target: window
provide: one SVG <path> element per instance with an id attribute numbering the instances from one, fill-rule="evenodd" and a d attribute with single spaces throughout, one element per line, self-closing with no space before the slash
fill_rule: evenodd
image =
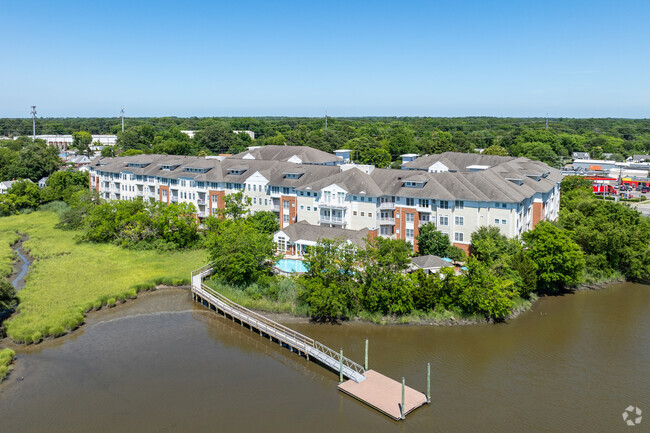
<path id="1" fill-rule="evenodd" d="M 253 204 L 257 205 L 255 204 L 257 204 L 257 199 L 255 198 L 253 198 Z"/>
<path id="2" fill-rule="evenodd" d="M 248 184 L 248 191 L 251 191 L 251 186 L 252 185 Z"/>
<path id="3" fill-rule="evenodd" d="M 448 226 L 449 224 L 449 220 L 448 216 L 440 216 L 440 226 Z"/>
<path id="4" fill-rule="evenodd" d="M 289 222 L 289 215 L 283 215 L 283 220 L 284 224 L 288 224 Z"/>
<path id="5" fill-rule="evenodd" d="M 300 205 L 300 210 L 304 210 L 304 205 Z"/>
<path id="6" fill-rule="evenodd" d="M 458 209 L 464 209 L 464 202 L 461 200 L 456 200 L 455 203 L 455 207 Z"/>
<path id="7" fill-rule="evenodd" d="M 496 224 L 499 224 L 499 219 L 498 218 L 494 220 L 495 225 Z"/>
<path id="8" fill-rule="evenodd" d="M 464 225 L 464 217 L 460 216 L 456 216 L 455 219 L 455 224 L 460 226 Z"/>
<path id="9" fill-rule="evenodd" d="M 310 211 L 311 210 L 311 206 L 307 206 L 307 211 Z"/>
<path id="10" fill-rule="evenodd" d="M 441 200 L 440 203 L 439 207 L 442 209 L 449 209 L 449 202 L 445 200 Z"/>
<path id="11" fill-rule="evenodd" d="M 407 213 L 406 216 L 406 222 L 409 223 L 413 223 L 414 221 L 414 214 L 410 213 Z"/>
<path id="12" fill-rule="evenodd" d="M 364 212 L 362 212 L 359 214 L 363 217 L 364 216 Z"/>
<path id="13" fill-rule="evenodd" d="M 289 202 L 287 201 L 283 201 L 283 208 L 288 210 L 289 208 Z"/>
<path id="14" fill-rule="evenodd" d="M 414 236 L 414 230 L 412 229 L 407 229 L 405 230 L 406 238 L 408 239 L 412 239 Z"/>
<path id="15" fill-rule="evenodd" d="M 427 199 L 419 199 L 419 206 L 422 207 L 429 207 L 429 200 Z"/>
<path id="16" fill-rule="evenodd" d="M 356 216 L 357 215 L 357 211 L 353 211 L 353 216 Z"/>
<path id="17" fill-rule="evenodd" d="M 325 191 L 323 195 L 323 197 L 324 201 L 328 203 L 331 202 L 331 192 L 329 191 Z"/>
<path id="18" fill-rule="evenodd" d="M 501 207 L 503 208 L 507 208 L 507 204 L 505 203 L 501 203 Z"/>
<path id="19" fill-rule="evenodd" d="M 363 196 L 361 196 L 360 199 L 361 202 L 364 202 L 365 201 L 365 197 Z"/>
<path id="20" fill-rule="evenodd" d="M 430 219 L 430 215 L 426 213 L 420 213 L 419 216 L 419 221 L 422 223 L 428 222 Z"/>
<path id="21" fill-rule="evenodd" d="M 506 224 L 506 220 L 504 219 L 502 219 L 501 222 L 504 226 Z"/>
<path id="22" fill-rule="evenodd" d="M 370 211 L 368 214 L 368 217 L 372 217 L 372 213 Z"/>
<path id="23" fill-rule="evenodd" d="M 406 198 L 406 205 L 409 206 L 414 206 L 415 201 L 414 198 Z"/>
<path id="24" fill-rule="evenodd" d="M 455 232 L 454 235 L 454 237 L 455 241 L 459 242 L 463 242 L 464 241 L 464 237 L 463 233 L 459 232 Z"/>
<path id="25" fill-rule="evenodd" d="M 286 242 L 284 237 L 279 237 L 278 240 L 278 250 L 281 251 L 286 251 Z"/>
<path id="26" fill-rule="evenodd" d="M 266 199 L 264 199 L 264 204 L 265 206 L 268 205 L 268 200 Z"/>

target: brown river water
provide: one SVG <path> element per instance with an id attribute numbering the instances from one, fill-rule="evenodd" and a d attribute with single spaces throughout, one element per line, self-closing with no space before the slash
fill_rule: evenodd
<path id="1" fill-rule="evenodd" d="M 432 403 L 411 413 L 405 421 L 395 422 L 336 390 L 338 375 L 308 361 L 230 321 L 193 303 L 187 291 L 172 288 L 142 295 L 138 300 L 90 315 L 85 326 L 63 338 L 18 350 L 17 368 L 0 387 L 0 432 L 222 432 L 583 432 L 650 431 L 650 286 L 624 283 L 601 290 L 539 300 L 530 311 L 505 324 L 447 327 L 425 326 L 383 326 L 355 323 L 340 326 L 294 323 L 288 325 L 336 349 L 343 347 L 345 354 L 362 364 L 365 337 L 370 341 L 369 367 L 396 379 L 406 377 L 407 385 L 426 391 L 426 362 L 432 363 Z M 631 404 L 645 411 L 641 425 L 627 427 L 621 414 Z"/>

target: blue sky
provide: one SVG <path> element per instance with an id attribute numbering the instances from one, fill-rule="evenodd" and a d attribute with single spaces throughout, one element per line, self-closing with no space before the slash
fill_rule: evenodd
<path id="1" fill-rule="evenodd" d="M 40 116 L 116 116 L 123 105 L 128 116 L 241 116 L 246 115 L 331 116 L 389 115 L 444 116 L 486 115 L 497 116 L 606 117 L 650 117 L 650 2 L 644 1 L 365 1 L 151 1 L 1 0 L 0 9 L 2 20 L 0 83 L 0 117 L 28 117 L 30 105 L 36 104 Z"/>

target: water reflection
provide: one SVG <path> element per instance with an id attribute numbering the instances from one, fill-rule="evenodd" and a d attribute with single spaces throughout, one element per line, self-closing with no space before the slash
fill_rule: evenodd
<path id="1" fill-rule="evenodd" d="M 650 287 L 624 283 L 603 291 L 542 299 L 534 310 L 507 324 L 455 327 L 407 326 L 382 327 L 357 323 L 339 326 L 298 323 L 290 326 L 336 349 L 343 346 L 346 356 L 363 363 L 365 337 L 370 341 L 370 367 L 396 379 L 405 376 L 410 387 L 426 390 L 426 362 L 432 365 L 432 404 L 415 411 L 402 423 L 391 421 L 336 390 L 337 375 L 192 302 L 187 292 L 178 289 L 143 295 L 137 301 L 89 315 L 86 325 L 67 338 L 20 350 L 18 368 L 7 383 L 0 387 L 0 417 L 4 431 L 84 432 L 91 428 L 100 432 L 129 431 L 254 431 L 285 432 L 310 430 L 315 432 L 480 431 L 615 431 L 623 428 L 620 413 L 629 404 L 641 405 L 650 400 Z"/>

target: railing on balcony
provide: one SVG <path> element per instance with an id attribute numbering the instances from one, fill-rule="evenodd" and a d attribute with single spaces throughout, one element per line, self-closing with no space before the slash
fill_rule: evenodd
<path id="1" fill-rule="evenodd" d="M 170 198 L 170 202 L 174 203 L 178 203 L 179 199 L 178 196 L 171 196 Z"/>
<path id="2" fill-rule="evenodd" d="M 199 198 L 198 200 L 197 198 L 197 204 L 201 205 L 205 205 L 206 204 L 206 200 L 204 199 Z"/>
<path id="3" fill-rule="evenodd" d="M 381 225 L 382 224 L 393 224 L 395 223 L 395 219 L 393 218 L 385 218 L 383 217 L 379 219 Z"/>
<path id="4" fill-rule="evenodd" d="M 319 202 L 318 205 L 322 208 L 344 209 L 348 206 L 344 203 L 333 203 L 323 202 Z"/>
<path id="5" fill-rule="evenodd" d="M 319 219 L 319 223 L 340 224 L 345 224 L 345 220 L 341 217 L 334 217 L 320 216 Z"/>
<path id="6" fill-rule="evenodd" d="M 380 209 L 394 209 L 395 207 L 395 202 L 381 202 L 379 206 Z"/>

